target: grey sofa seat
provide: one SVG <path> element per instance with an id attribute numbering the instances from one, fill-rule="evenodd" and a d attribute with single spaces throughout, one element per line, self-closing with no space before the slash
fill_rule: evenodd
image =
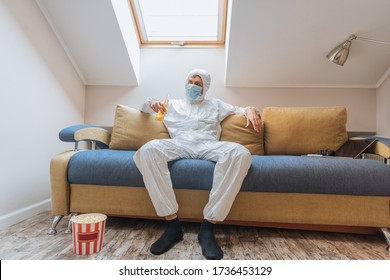
<path id="1" fill-rule="evenodd" d="M 253 156 L 252 165 L 245 179 L 241 189 L 242 192 L 268 192 L 291 193 L 334 194 L 369 196 L 390 196 L 390 168 L 386 165 L 375 160 L 326 157 L 284 156 L 268 156 Z M 84 184 L 122 186 L 144 186 L 142 176 L 139 172 L 133 160 L 134 151 L 128 151 L 104 149 L 105 150 L 81 151 L 72 156 L 68 169 L 68 179 L 71 184 Z M 188 189 L 211 190 L 215 162 L 195 159 L 183 159 L 168 163 L 174 188 L 181 189 Z"/>

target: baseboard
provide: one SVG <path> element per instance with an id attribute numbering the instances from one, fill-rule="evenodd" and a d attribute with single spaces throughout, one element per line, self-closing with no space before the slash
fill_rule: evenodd
<path id="1" fill-rule="evenodd" d="M 42 212 L 47 211 L 51 209 L 51 199 L 47 199 L 47 200 L 42 201 L 10 213 L 0 216 L 0 230 L 4 229 L 10 226 L 20 222 L 33 216 Z"/>

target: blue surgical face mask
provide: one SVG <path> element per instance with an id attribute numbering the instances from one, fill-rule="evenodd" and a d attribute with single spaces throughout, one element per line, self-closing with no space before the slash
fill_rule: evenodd
<path id="1" fill-rule="evenodd" d="M 202 87 L 199 86 L 194 84 L 187 84 L 186 87 L 186 96 L 188 100 L 193 101 L 200 99 L 200 98 L 202 95 Z"/>

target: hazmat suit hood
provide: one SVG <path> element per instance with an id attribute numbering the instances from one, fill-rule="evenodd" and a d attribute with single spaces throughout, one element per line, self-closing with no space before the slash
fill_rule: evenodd
<path id="1" fill-rule="evenodd" d="M 188 84 L 190 78 L 196 75 L 200 77 L 202 80 L 203 84 L 202 95 L 194 102 L 199 102 L 203 100 L 210 86 L 211 80 L 210 74 L 205 70 L 201 69 L 193 69 L 193 70 L 189 72 L 186 79 L 185 86 Z"/>

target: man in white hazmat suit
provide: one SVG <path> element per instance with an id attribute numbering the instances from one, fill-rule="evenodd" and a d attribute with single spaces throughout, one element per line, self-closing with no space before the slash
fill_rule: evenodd
<path id="1" fill-rule="evenodd" d="M 205 70 L 195 69 L 188 74 L 186 82 L 186 96 L 184 100 L 169 100 L 168 109 L 158 100 L 152 99 L 144 103 L 141 110 L 147 113 L 161 112 L 165 113 L 164 122 L 171 139 L 152 140 L 141 147 L 134 155 L 135 163 L 142 174 L 145 185 L 158 215 L 167 219 L 167 228 L 161 237 L 151 246 L 150 251 L 154 254 L 159 255 L 171 249 L 175 244 L 183 239 L 183 234 L 177 214 L 178 206 L 173 189 L 167 162 L 183 158 L 192 158 L 210 160 L 216 162 L 214 173 L 213 183 L 208 202 L 204 209 L 204 220 L 201 226 L 198 238 L 202 248 L 203 255 L 208 259 L 219 259 L 223 258 L 223 252 L 215 239 L 213 225 L 225 219 L 229 212 L 234 200 L 251 165 L 251 153 L 243 146 L 236 143 L 219 141 L 221 130 L 220 124 L 223 119 L 232 114 L 244 114 L 247 118 L 247 128 L 251 123 L 255 131 L 259 132 L 261 128 L 261 120 L 256 109 L 251 107 L 243 108 L 233 106 L 216 99 L 205 99 L 205 95 L 210 85 L 210 75 Z"/>

